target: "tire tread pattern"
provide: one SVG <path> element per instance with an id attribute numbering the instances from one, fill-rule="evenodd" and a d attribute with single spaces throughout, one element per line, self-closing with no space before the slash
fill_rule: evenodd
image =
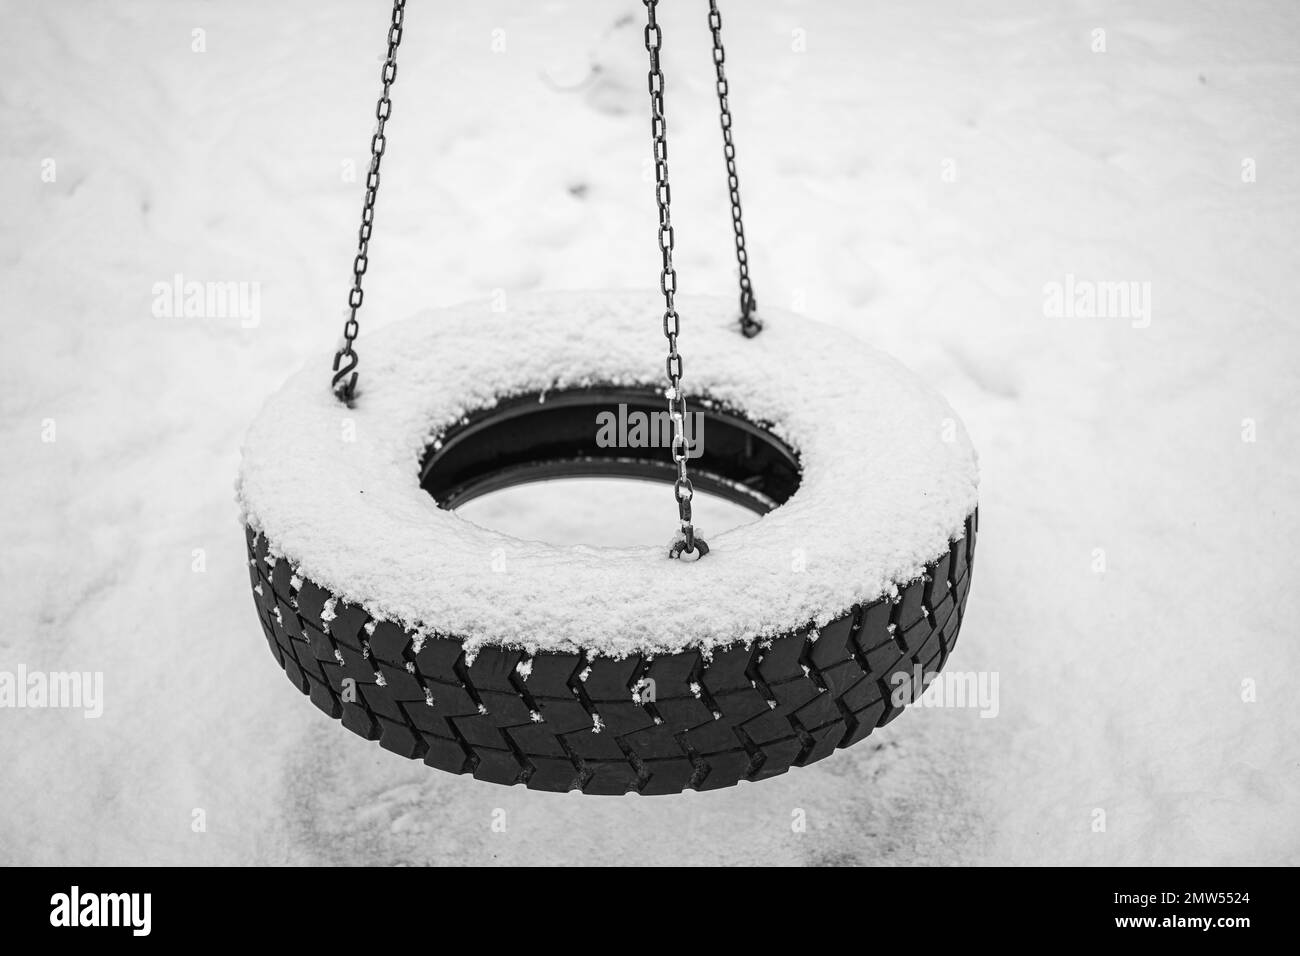
<path id="1" fill-rule="evenodd" d="M 816 761 L 858 742 L 902 712 L 891 700 L 894 674 L 940 671 L 955 647 L 970 585 L 978 520 L 977 510 L 966 521 L 965 534 L 895 596 L 856 606 L 825 626 L 715 651 L 708 660 L 699 650 L 613 659 L 487 646 L 469 661 L 459 639 L 438 636 L 421 639 L 391 622 L 382 622 L 295 574 L 286 561 L 269 557 L 266 537 L 247 528 L 250 578 L 257 612 L 272 655 L 291 681 L 318 708 L 354 732 L 403 757 L 422 760 L 431 767 L 496 783 L 549 791 L 579 790 L 588 794 L 662 794 L 715 789 L 767 778 Z"/>

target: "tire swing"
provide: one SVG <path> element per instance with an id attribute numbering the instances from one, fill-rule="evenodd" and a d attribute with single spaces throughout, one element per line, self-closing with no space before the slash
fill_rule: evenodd
<path id="1" fill-rule="evenodd" d="M 368 336 L 365 386 L 357 389 L 357 321 L 405 1 L 394 1 L 348 318 L 330 390 L 310 371 L 298 372 L 268 401 L 246 435 L 239 483 L 255 606 L 272 653 L 297 689 L 352 731 L 402 756 L 495 783 L 592 794 L 666 794 L 765 779 L 853 744 L 901 713 L 917 675 L 939 671 L 955 646 L 970 584 L 977 519 L 976 455 L 953 410 L 929 385 L 886 356 L 831 327 L 775 310 L 759 319 L 747 269 L 717 6 L 709 10 L 740 275 L 740 317 L 721 299 L 676 297 L 656 0 L 647 0 L 646 40 L 662 258 L 659 294 L 555 294 L 513 299 L 508 317 L 476 304 L 424 313 Z M 594 548 L 523 541 L 472 524 L 451 510 L 478 495 L 525 482 L 572 476 L 651 478 L 673 483 L 680 524 L 668 547 Z M 600 415 L 618 408 L 662 415 L 666 397 L 672 449 L 614 447 L 597 439 Z M 762 518 L 705 540 L 691 522 L 695 487 L 743 505 Z M 703 440 L 690 448 L 678 340 L 678 306 L 691 317 L 693 405 Z M 651 347 L 658 333 L 644 316 L 662 310 L 668 372 Z"/>

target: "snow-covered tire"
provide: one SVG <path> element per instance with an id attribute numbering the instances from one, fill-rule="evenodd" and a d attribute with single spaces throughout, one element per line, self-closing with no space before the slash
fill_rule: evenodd
<path id="1" fill-rule="evenodd" d="M 481 304 L 427 314 L 370 334 L 363 348 L 365 373 L 354 408 L 340 406 L 310 366 L 270 399 L 247 436 L 239 484 L 256 606 L 271 651 L 297 688 L 359 735 L 439 769 L 541 790 L 661 794 L 762 779 L 820 759 L 894 718 L 915 674 L 938 671 L 953 650 L 968 594 L 976 528 L 975 452 L 950 406 L 916 375 L 843 332 L 779 311 L 766 311 L 764 333 L 751 341 L 738 336 L 730 302 L 678 297 L 690 328 L 687 379 L 708 435 L 690 469 L 695 485 L 763 513 L 761 520 L 712 536 L 710 556 L 691 563 L 669 560 L 666 546 L 610 549 L 520 541 L 463 520 L 449 509 L 485 491 L 525 481 L 575 474 L 672 477 L 668 449 L 600 443 L 597 408 L 662 408 L 653 294 L 517 297 L 503 316 Z"/>
<path id="2" fill-rule="evenodd" d="M 819 629 L 715 651 L 707 661 L 698 649 L 659 656 L 633 655 L 619 660 L 485 646 L 468 662 L 463 643 L 453 638 L 417 636 L 389 622 L 374 621 L 361 607 L 337 602 L 328 623 L 321 616 L 330 593 L 308 581 L 295 582 L 286 561 L 268 562 L 266 538 L 249 529 L 247 537 L 255 605 L 271 652 L 294 686 L 348 729 L 403 757 L 423 760 L 428 766 L 501 784 L 592 794 L 672 794 L 686 789 L 709 790 L 764 779 L 816 761 L 861 740 L 900 714 L 897 691 L 911 686 L 916 674 L 938 673 L 955 647 L 970 585 L 978 513 L 968 518 L 966 534 L 896 597 L 858 606 Z"/>

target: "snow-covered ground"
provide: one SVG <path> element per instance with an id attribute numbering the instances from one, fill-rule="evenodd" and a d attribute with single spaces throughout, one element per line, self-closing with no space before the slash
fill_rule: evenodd
<path id="1" fill-rule="evenodd" d="M 385 3 L 0 2 L 0 319 L 3 331 L 0 671 L 103 671 L 103 716 L 64 710 L 0 709 L 0 861 L 31 863 L 1243 863 L 1300 861 L 1295 544 L 1300 538 L 1295 238 L 1300 214 L 1300 6 L 1278 2 L 870 3 L 779 0 L 724 4 L 737 143 L 757 297 L 838 324 L 891 351 L 937 384 L 962 413 L 982 456 L 981 531 L 975 585 L 953 669 L 998 673 L 999 710 L 913 710 L 854 749 L 759 785 L 655 799 L 538 794 L 435 773 L 344 732 L 291 689 L 268 655 L 250 601 L 232 487 L 242 433 L 268 393 L 305 359 L 329 350 L 338 334 L 359 205 L 364 166 L 387 16 Z M 639 3 L 588 0 L 440 5 L 411 0 L 362 321 L 376 326 L 427 307 L 539 289 L 653 286 L 657 267 Z M 679 280 L 684 292 L 731 292 L 730 237 L 703 4 L 662 4 Z M 256 315 L 168 317 L 154 290 L 175 278 L 257 283 Z M 660 489 L 590 515 L 611 544 L 670 520 Z M 1053 313 L 1052 289 L 1136 282 L 1128 310 L 1105 318 Z M 477 519 L 546 536 L 555 489 L 479 507 Z"/>

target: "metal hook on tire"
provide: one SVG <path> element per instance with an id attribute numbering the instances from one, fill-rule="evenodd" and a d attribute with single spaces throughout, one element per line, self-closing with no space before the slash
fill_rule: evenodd
<path id="1" fill-rule="evenodd" d="M 333 369 L 335 373 L 333 377 L 331 387 L 337 397 L 350 406 L 354 395 L 358 376 L 354 370 L 358 363 L 358 354 L 352 349 L 337 351 L 333 361 Z M 346 358 L 347 365 L 340 369 L 340 362 Z"/>
<path id="2" fill-rule="evenodd" d="M 669 558 L 674 559 L 679 559 L 683 553 L 690 554 L 698 551 L 697 559 L 702 558 L 709 553 L 709 547 L 703 538 L 696 536 L 692 530 L 689 535 L 683 534 L 674 541 L 669 550 Z"/>

